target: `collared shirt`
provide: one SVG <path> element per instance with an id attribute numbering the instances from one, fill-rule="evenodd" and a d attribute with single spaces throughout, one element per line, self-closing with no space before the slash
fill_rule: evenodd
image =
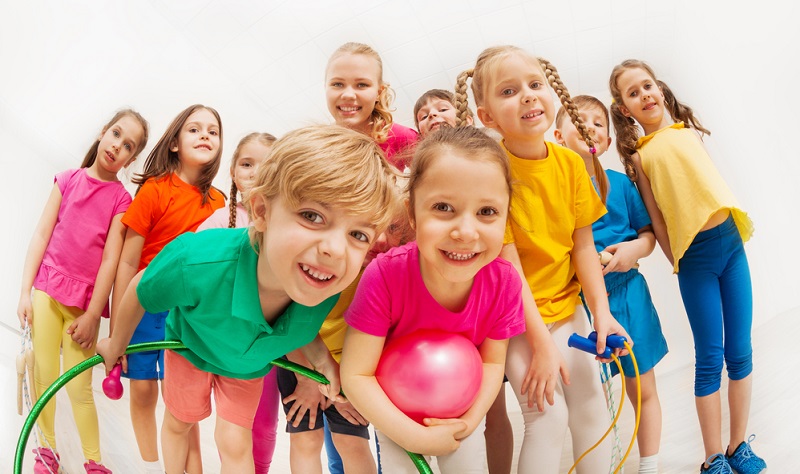
<path id="1" fill-rule="evenodd" d="M 215 374 L 242 379 L 249 379 L 264 376 L 269 370 L 269 362 L 312 341 L 317 334 L 323 321 L 338 299 L 338 294 L 313 307 L 307 307 L 293 302 L 272 326 L 265 321 L 261 307 L 258 289 L 257 269 L 258 255 L 251 246 L 246 229 L 210 229 L 199 233 L 187 233 L 177 238 L 165 247 L 148 266 L 137 288 L 137 294 L 142 305 L 150 312 L 169 311 L 166 329 L 166 340 L 179 340 L 188 348 L 178 352 L 200 369 Z"/>

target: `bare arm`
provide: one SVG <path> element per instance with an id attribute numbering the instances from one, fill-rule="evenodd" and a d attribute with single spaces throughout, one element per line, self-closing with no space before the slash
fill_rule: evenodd
<path id="1" fill-rule="evenodd" d="M 655 245 L 655 237 L 650 224 L 637 231 L 638 234 L 636 239 L 630 241 L 622 242 L 608 246 L 604 250 L 612 254 L 612 258 L 605 266 L 603 270 L 604 275 L 613 272 L 626 272 L 633 268 L 637 265 L 638 260 L 651 254 Z"/>
<path id="2" fill-rule="evenodd" d="M 451 423 L 423 426 L 412 420 L 398 409 L 388 398 L 375 377 L 375 372 L 383 350 L 385 338 L 373 336 L 349 327 L 346 334 L 342 356 L 341 374 L 343 384 L 349 399 L 355 408 L 379 429 L 407 451 L 431 455 L 444 455 L 455 451 L 460 445 L 456 435 L 468 428 L 463 421 L 457 420 Z"/>
<path id="3" fill-rule="evenodd" d="M 122 214 L 118 214 L 112 220 L 104 247 L 101 261 L 90 302 L 85 312 L 74 321 L 67 330 L 73 340 L 86 350 L 93 346 L 97 337 L 97 330 L 103 310 L 108 301 L 116 272 L 123 244 L 125 233 L 125 227 L 121 222 Z"/>
<path id="4" fill-rule="evenodd" d="M 666 223 L 654 196 L 651 185 L 641 166 L 641 161 L 637 152 L 631 157 L 637 173 L 636 184 L 643 201 L 650 217 L 655 238 L 670 263 L 674 266 L 674 261 L 667 231 Z"/>
<path id="5" fill-rule="evenodd" d="M 137 273 L 145 240 L 143 236 L 131 228 L 127 228 L 114 283 L 114 291 L 112 299 L 111 317 L 110 324 L 110 332 L 113 333 L 116 322 L 116 315 L 118 307 L 131 281 Z"/>
<path id="6" fill-rule="evenodd" d="M 21 326 L 32 323 L 31 294 L 33 283 L 52 235 L 57 219 L 62 199 L 62 195 L 58 186 L 54 184 L 34 233 L 29 244 L 24 265 L 17 313 Z"/>
<path id="7" fill-rule="evenodd" d="M 113 334 L 108 338 L 102 340 L 97 343 L 97 353 L 103 357 L 107 371 L 110 371 L 123 355 L 129 343 L 136 328 L 144 315 L 144 309 L 139 301 L 136 290 L 144 272 L 144 269 L 133 277 L 121 298 L 115 315 L 116 319 Z M 122 369 L 126 369 L 124 362 Z"/>
<path id="8" fill-rule="evenodd" d="M 527 282 L 515 244 L 508 244 L 503 246 L 500 256 L 514 266 L 523 282 L 522 294 L 526 330 L 525 337 L 532 351 L 532 359 L 525 378 L 521 387 L 521 394 L 527 394 L 529 408 L 535 402 L 540 411 L 544 411 L 544 399 L 552 406 L 554 402 L 553 394 L 560 374 L 565 384 L 569 384 L 569 375 L 566 365 L 538 311 L 533 294 Z"/>
<path id="9" fill-rule="evenodd" d="M 633 344 L 630 337 L 622 327 L 614 318 L 610 312 L 604 280 L 601 267 L 594 244 L 591 226 L 585 226 L 576 229 L 573 233 L 573 241 L 572 260 L 578 279 L 581 284 L 586 301 L 594 319 L 594 327 L 597 333 L 597 354 L 604 352 L 606 337 L 610 334 L 618 334 L 627 338 Z M 617 355 L 625 355 L 628 351 L 616 349 Z"/>
<path id="10" fill-rule="evenodd" d="M 344 401 L 345 399 L 339 393 L 341 388 L 339 370 L 339 365 L 330 354 L 331 353 L 318 334 L 313 341 L 299 349 L 302 354 L 311 365 L 313 369 L 326 376 L 330 383 L 329 385 L 321 385 L 319 388 L 322 393 L 330 399 L 336 401 Z"/>

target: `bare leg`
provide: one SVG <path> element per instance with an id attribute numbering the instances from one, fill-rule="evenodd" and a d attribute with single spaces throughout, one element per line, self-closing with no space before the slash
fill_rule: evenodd
<path id="1" fill-rule="evenodd" d="M 730 411 L 730 438 L 729 451 L 732 453 L 745 439 L 747 426 L 749 417 L 752 389 L 752 374 L 740 380 L 730 380 L 728 387 L 728 399 Z"/>
<path id="2" fill-rule="evenodd" d="M 348 474 L 377 474 L 377 466 L 370 450 L 369 440 L 355 436 L 336 433 L 331 433 L 334 444 L 342 459 L 344 471 Z"/>
<path id="3" fill-rule="evenodd" d="M 158 432 L 155 412 L 159 396 L 159 386 L 157 380 L 130 380 L 130 413 L 135 436 L 142 459 L 146 462 L 154 462 L 159 460 L 158 445 Z"/>
<path id="4" fill-rule="evenodd" d="M 164 463 L 165 471 L 169 474 L 184 474 L 186 467 L 187 455 L 189 448 L 189 434 L 192 428 L 197 423 L 189 423 L 179 420 L 167 409 L 164 414 L 164 421 L 162 427 L 162 450 L 164 458 Z"/>
<path id="5" fill-rule="evenodd" d="M 186 472 L 189 474 L 203 474 L 201 449 L 200 444 L 200 428 L 199 424 L 195 423 L 190 430 L 189 437 L 188 452 L 186 462 Z"/>
<path id="6" fill-rule="evenodd" d="M 252 453 L 252 430 L 241 426 L 236 425 L 217 416 L 215 432 L 215 440 L 221 460 L 221 474 L 253 474 L 255 468 Z"/>
<path id="7" fill-rule="evenodd" d="M 662 415 L 660 402 L 657 391 L 654 370 L 651 370 L 640 376 L 641 381 L 642 397 L 640 422 L 637 439 L 639 449 L 640 457 L 646 457 L 657 455 L 659 451 L 660 445 L 662 426 Z M 637 401 L 636 384 L 635 378 L 628 377 L 626 380 L 627 395 L 635 410 Z"/>
<path id="8" fill-rule="evenodd" d="M 290 464 L 292 473 L 322 474 L 321 452 L 324 441 L 324 433 L 322 429 L 290 434 Z"/>
<path id="9" fill-rule="evenodd" d="M 486 427 L 484 433 L 487 452 L 488 469 L 490 474 L 511 474 L 514 447 L 513 438 L 513 430 L 507 412 L 505 394 L 505 383 L 501 385 L 500 390 L 496 399 L 486 415 Z"/>
<path id="10" fill-rule="evenodd" d="M 706 458 L 718 453 L 722 453 L 721 428 L 721 408 L 720 393 L 719 390 L 709 395 L 701 397 L 695 397 L 696 403 L 696 407 L 702 435 Z"/>

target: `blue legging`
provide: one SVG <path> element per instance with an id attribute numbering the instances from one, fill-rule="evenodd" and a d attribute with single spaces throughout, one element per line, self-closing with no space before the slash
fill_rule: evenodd
<path id="1" fill-rule="evenodd" d="M 678 278 L 681 294 L 693 334 L 696 358 L 695 371 L 695 395 L 700 397 L 712 394 L 720 389 L 721 377 L 724 360 L 730 380 L 740 380 L 752 373 L 752 351 L 751 338 L 752 316 L 752 290 L 749 268 L 742 241 L 732 217 L 714 228 L 699 233 L 679 263 Z"/>

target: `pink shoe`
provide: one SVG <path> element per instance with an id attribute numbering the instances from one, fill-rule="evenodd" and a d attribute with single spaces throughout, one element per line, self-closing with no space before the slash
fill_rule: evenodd
<path id="1" fill-rule="evenodd" d="M 94 460 L 90 460 L 90 461 L 83 464 L 87 474 L 112 474 L 111 470 L 101 464 L 97 464 Z"/>
<path id="2" fill-rule="evenodd" d="M 55 474 L 59 472 L 60 458 L 58 454 L 53 452 L 50 448 L 38 448 L 31 451 L 36 455 L 34 466 L 34 474 Z"/>

